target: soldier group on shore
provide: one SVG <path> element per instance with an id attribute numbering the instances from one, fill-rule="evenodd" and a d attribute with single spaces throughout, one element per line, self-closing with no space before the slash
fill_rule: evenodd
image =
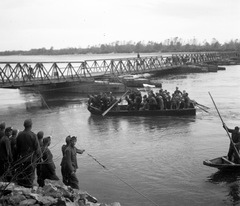
<path id="1" fill-rule="evenodd" d="M 29 188 L 33 187 L 35 176 L 35 170 L 37 174 L 37 182 L 40 187 L 44 187 L 44 179 L 59 180 L 59 178 L 56 174 L 56 167 L 53 160 L 53 156 L 49 148 L 51 141 L 51 136 L 44 137 L 44 131 L 39 131 L 36 135 L 32 130 L 32 120 L 27 118 L 24 122 L 24 130 L 19 132 L 18 130 L 6 126 L 5 122 L 0 123 L 0 181 L 14 182 L 21 186 Z M 77 163 L 76 154 L 78 153 L 82 154 L 85 150 L 80 150 L 75 147 L 77 136 L 66 136 L 66 145 L 62 145 L 62 150 L 63 156 L 61 164 L 61 171 L 64 185 L 70 186 L 75 189 L 79 189 L 78 180 L 75 174 L 78 167 Z"/>

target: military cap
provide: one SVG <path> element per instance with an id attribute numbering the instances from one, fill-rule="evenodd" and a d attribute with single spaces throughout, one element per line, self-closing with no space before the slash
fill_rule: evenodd
<path id="1" fill-rule="evenodd" d="M 72 136 L 70 140 L 70 141 L 74 141 L 75 140 L 76 142 L 77 138 L 76 136 Z"/>
<path id="2" fill-rule="evenodd" d="M 37 138 L 40 139 L 42 139 L 44 135 L 44 132 L 43 131 L 39 131 L 37 134 Z"/>
<path id="3" fill-rule="evenodd" d="M 72 136 L 68 135 L 65 140 L 67 144 L 71 141 L 71 137 Z"/>
<path id="4" fill-rule="evenodd" d="M 5 130 L 5 134 L 6 132 L 10 132 L 14 129 L 11 127 L 7 127 Z"/>
<path id="5" fill-rule="evenodd" d="M 51 136 L 47 136 L 49 137 L 44 137 L 43 140 L 43 145 L 45 145 L 49 144 L 51 140 Z"/>

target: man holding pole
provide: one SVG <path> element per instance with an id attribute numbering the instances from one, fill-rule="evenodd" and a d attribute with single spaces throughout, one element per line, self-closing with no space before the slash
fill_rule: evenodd
<path id="1" fill-rule="evenodd" d="M 76 136 L 72 136 L 70 140 L 69 144 L 65 150 L 64 155 L 65 161 L 64 165 L 65 163 L 64 170 L 65 168 L 64 174 L 66 174 L 65 179 L 67 184 L 73 188 L 75 189 L 79 189 L 78 180 L 76 174 L 75 174 L 78 167 L 77 160 L 77 156 L 76 158 L 77 153 L 83 154 L 82 153 L 86 150 L 80 150 L 75 147 L 76 141 L 77 141 L 77 137 Z"/>
<path id="2" fill-rule="evenodd" d="M 240 145 L 240 135 L 239 128 L 237 125 L 234 129 L 230 129 L 225 125 L 227 124 L 223 123 L 223 128 L 228 132 L 232 134 L 231 136 L 232 140 L 232 141 L 236 147 L 239 153 Z M 234 157 L 233 153 L 234 155 L 234 147 L 231 142 L 230 144 L 228 153 L 227 157 L 228 155 L 228 160 L 232 161 L 233 156 Z M 235 161 L 235 158 L 234 159 Z"/>

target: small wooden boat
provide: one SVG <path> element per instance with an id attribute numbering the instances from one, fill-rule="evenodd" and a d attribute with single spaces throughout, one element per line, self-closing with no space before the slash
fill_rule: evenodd
<path id="1" fill-rule="evenodd" d="M 127 105 L 119 105 L 115 108 L 114 108 L 107 113 L 105 114 L 108 116 L 179 116 L 196 115 L 196 109 L 194 108 L 180 109 L 176 109 L 158 110 L 129 110 L 127 109 Z M 95 107 L 88 105 L 88 109 L 91 114 L 96 115 L 101 115 L 105 112 Z"/>
<path id="2" fill-rule="evenodd" d="M 240 164 L 237 164 L 228 160 L 226 156 L 222 156 L 222 157 L 215 158 L 210 160 L 207 160 L 203 161 L 203 164 L 207 166 L 216 168 L 220 170 L 240 170 Z"/>

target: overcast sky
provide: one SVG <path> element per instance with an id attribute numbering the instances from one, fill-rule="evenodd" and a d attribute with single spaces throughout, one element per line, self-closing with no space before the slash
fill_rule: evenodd
<path id="1" fill-rule="evenodd" d="M 146 41 L 162 42 L 167 39 L 177 37 L 187 40 L 195 38 L 201 42 L 205 40 L 211 42 L 212 38 L 216 38 L 221 43 L 234 39 L 240 39 L 240 0 L 0 0 L 0 51 L 11 50 L 28 50 L 34 48 L 44 48 L 48 49 L 53 46 L 55 49 L 72 47 L 77 48 L 119 41 L 134 41 L 132 42 Z"/>

